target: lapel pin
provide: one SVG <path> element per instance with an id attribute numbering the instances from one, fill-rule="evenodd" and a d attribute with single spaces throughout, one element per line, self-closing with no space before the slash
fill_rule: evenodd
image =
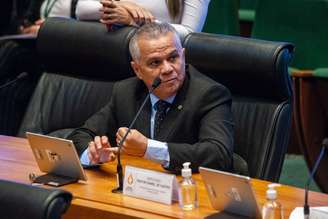
<path id="1" fill-rule="evenodd" d="M 182 104 L 181 106 L 180 104 L 178 107 L 179 108 L 177 109 L 181 111 L 183 108 Z"/>

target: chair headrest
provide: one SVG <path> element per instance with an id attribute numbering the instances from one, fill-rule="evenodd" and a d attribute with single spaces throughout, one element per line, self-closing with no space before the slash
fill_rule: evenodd
<path id="1" fill-rule="evenodd" d="M 61 216 L 68 208 L 72 199 L 72 194 L 66 191 L 58 189 L 48 189 L 4 180 L 0 180 L 0 211 L 2 215 L 8 218 L 33 218 L 37 219 L 46 218 L 61 218 Z"/>
<path id="2" fill-rule="evenodd" d="M 200 33 L 191 33 L 186 38 L 184 42 L 184 46 L 186 50 L 186 62 L 192 65 L 199 71 L 205 74 L 228 87 L 234 96 L 250 96 L 259 98 L 263 98 L 275 100 L 285 100 L 291 97 L 291 93 L 290 80 L 287 69 L 294 46 L 288 43 L 266 41 L 241 37 Z"/>
<path id="3" fill-rule="evenodd" d="M 134 75 L 130 63 L 131 59 L 128 48 L 129 41 L 134 33 L 135 28 L 129 27 L 122 28 L 114 31 L 108 31 L 105 25 L 97 22 L 84 22 L 71 19 L 61 18 L 48 18 L 41 27 L 37 39 L 37 51 L 42 60 L 45 65 L 45 69 L 49 72 L 90 76 L 95 77 L 112 80 L 117 80 L 129 77 Z"/>

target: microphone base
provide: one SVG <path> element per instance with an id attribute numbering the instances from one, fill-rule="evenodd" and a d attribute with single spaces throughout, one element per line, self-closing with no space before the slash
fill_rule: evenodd
<path id="1" fill-rule="evenodd" d="M 111 191 L 113 192 L 111 193 L 122 193 L 123 191 L 123 181 L 122 166 L 120 165 L 117 166 L 117 171 L 118 171 L 116 175 L 117 177 L 117 187 Z"/>
<path id="2" fill-rule="evenodd" d="M 119 186 L 119 187 L 116 188 L 112 190 L 112 193 L 119 193 L 119 194 L 123 193 L 123 188 Z"/>

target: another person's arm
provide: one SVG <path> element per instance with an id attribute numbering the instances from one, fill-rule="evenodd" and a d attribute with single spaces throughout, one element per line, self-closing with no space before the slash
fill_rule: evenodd
<path id="1" fill-rule="evenodd" d="M 153 22 L 155 19 L 151 12 L 146 9 L 143 7 L 133 2 L 121 1 L 101 0 L 100 2 L 103 6 L 101 10 L 101 17 L 100 21 L 103 23 L 108 24 L 128 25 L 133 26 L 144 25 L 142 24 Z"/>
<path id="2" fill-rule="evenodd" d="M 205 22 L 207 14 L 208 8 L 208 7 L 210 0 L 185 0 L 184 3 L 184 8 L 180 24 L 172 24 L 177 31 L 180 35 L 184 36 L 191 32 L 201 32 Z"/>
<path id="3" fill-rule="evenodd" d="M 45 19 L 40 19 L 36 21 L 32 24 L 27 26 L 20 26 L 19 32 L 23 34 L 37 34 L 39 30 L 41 25 L 43 24 L 44 20 Z"/>
<path id="4" fill-rule="evenodd" d="M 76 15 L 77 19 L 82 20 L 100 20 L 104 23 L 114 23 L 124 25 L 130 25 L 134 23 L 137 24 L 146 23 L 150 22 L 154 20 L 154 18 L 150 12 L 142 7 L 132 2 L 120 1 L 102 0 L 104 1 L 92 0 L 79 0 L 77 4 L 76 11 Z M 107 10 L 112 10 L 111 12 L 113 15 L 110 20 L 108 17 L 109 11 Z M 116 6 L 118 9 L 113 9 L 112 5 Z M 123 8 L 125 11 L 121 12 Z"/>

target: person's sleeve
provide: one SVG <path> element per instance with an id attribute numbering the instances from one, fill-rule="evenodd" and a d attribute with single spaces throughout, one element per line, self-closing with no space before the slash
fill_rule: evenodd
<path id="1" fill-rule="evenodd" d="M 169 156 L 168 147 L 167 143 L 158 141 L 152 139 L 148 139 L 147 149 L 144 157 L 149 160 L 151 160 L 155 162 L 160 163 L 164 168 L 168 168 L 169 166 L 170 157 Z"/>
<path id="2" fill-rule="evenodd" d="M 233 122 L 231 108 L 232 101 L 230 93 L 225 87 L 219 85 L 210 88 L 203 94 L 199 100 L 202 103 L 194 108 L 199 111 L 199 118 L 195 119 L 198 123 L 194 123 L 193 127 L 198 130 L 197 140 L 194 144 L 180 143 L 174 143 L 168 142 L 168 148 L 170 156 L 170 163 L 167 169 L 174 172 L 180 172 L 183 162 L 192 162 L 191 166 L 194 172 L 198 172 L 199 165 L 200 166 L 227 171 L 231 171 L 232 167 L 233 139 Z"/>
<path id="3" fill-rule="evenodd" d="M 87 152 L 88 154 L 88 149 L 86 149 L 82 154 L 80 158 L 80 161 L 83 166 L 88 166 L 90 165 L 90 161 Z"/>
<path id="4" fill-rule="evenodd" d="M 97 0 L 79 0 L 76 7 L 76 18 L 79 20 L 99 20 L 101 15 L 100 11 L 99 11 L 102 7 L 101 3 Z"/>
<path id="5" fill-rule="evenodd" d="M 184 3 L 184 8 L 181 21 L 181 24 L 172 24 L 179 34 L 180 35 L 184 36 L 191 32 L 200 32 L 202 29 L 204 25 L 206 19 L 208 8 L 208 7 L 210 0 L 185 0 Z"/>
<path id="6" fill-rule="evenodd" d="M 107 157 L 103 156 L 101 156 L 100 161 L 98 164 L 91 164 L 90 160 L 88 156 L 88 148 L 84 151 L 83 151 L 82 155 L 80 157 L 80 161 L 84 168 L 96 167 L 100 165 L 99 164 L 106 162 Z"/>
<path id="7" fill-rule="evenodd" d="M 113 118 L 112 101 L 104 107 L 99 111 L 88 119 L 83 126 L 74 130 L 67 138 L 70 139 L 74 142 L 78 155 L 81 156 L 88 146 L 89 142 L 93 140 L 95 136 L 108 136 L 109 141 L 112 146 L 116 146 L 115 138 L 116 130 L 117 130 L 115 120 L 111 118 Z"/>

